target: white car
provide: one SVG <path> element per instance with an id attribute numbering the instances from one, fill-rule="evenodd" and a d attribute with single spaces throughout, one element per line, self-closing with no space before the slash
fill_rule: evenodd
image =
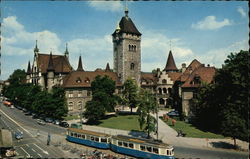
<path id="1" fill-rule="evenodd" d="M 46 125 L 46 124 L 43 120 L 39 119 L 37 119 L 37 123 L 40 125 Z"/>

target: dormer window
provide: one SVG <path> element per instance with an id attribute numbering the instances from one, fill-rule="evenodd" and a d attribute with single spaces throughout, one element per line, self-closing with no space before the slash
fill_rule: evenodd
<path id="1" fill-rule="evenodd" d="M 79 76 L 76 81 L 76 83 L 81 83 L 81 80 Z"/>
<path id="2" fill-rule="evenodd" d="M 89 78 L 86 78 L 85 81 L 85 83 L 90 83 L 90 82 Z"/>

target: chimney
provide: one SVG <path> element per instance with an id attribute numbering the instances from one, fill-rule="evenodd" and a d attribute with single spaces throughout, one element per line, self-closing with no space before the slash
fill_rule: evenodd
<path id="1" fill-rule="evenodd" d="M 182 63 L 181 73 L 182 71 L 182 73 L 185 72 L 186 68 L 186 63 Z"/>
<path id="2" fill-rule="evenodd" d="M 156 72 L 157 70 L 157 77 L 161 76 L 160 75 L 160 68 L 157 68 Z"/>

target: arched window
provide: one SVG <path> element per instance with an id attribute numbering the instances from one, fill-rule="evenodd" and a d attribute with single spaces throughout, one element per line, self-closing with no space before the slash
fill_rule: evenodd
<path id="1" fill-rule="evenodd" d="M 159 100 L 159 104 L 164 105 L 165 104 L 165 100 L 161 98 Z"/>
<path id="2" fill-rule="evenodd" d="M 166 84 L 167 82 L 166 78 L 165 80 L 164 78 L 162 81 L 163 84 Z"/>
<path id="3" fill-rule="evenodd" d="M 167 89 L 165 88 L 163 88 L 163 93 L 166 94 L 167 94 Z"/>
<path id="4" fill-rule="evenodd" d="M 131 45 L 129 45 L 129 51 L 133 50 L 131 49 Z"/>
<path id="5" fill-rule="evenodd" d="M 131 63 L 130 68 L 131 70 L 135 70 L 134 69 L 135 64 L 133 63 Z"/>
<path id="6" fill-rule="evenodd" d="M 68 105 L 68 110 L 71 111 L 73 110 L 73 102 L 69 102 Z"/>
<path id="7" fill-rule="evenodd" d="M 78 109 L 81 110 L 82 108 L 82 101 L 79 101 L 78 104 Z"/>
<path id="8" fill-rule="evenodd" d="M 161 88 L 157 89 L 159 90 L 159 94 L 162 94 L 162 89 Z"/>

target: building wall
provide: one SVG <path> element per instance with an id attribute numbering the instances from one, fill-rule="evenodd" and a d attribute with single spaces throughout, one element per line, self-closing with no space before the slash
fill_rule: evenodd
<path id="1" fill-rule="evenodd" d="M 113 37 L 113 41 L 114 53 L 113 55 L 114 59 L 114 72 L 118 72 L 117 73 L 123 84 L 129 77 L 133 79 L 138 83 L 136 84 L 140 85 L 141 67 L 141 38 L 140 36 L 124 33 L 121 34 L 123 35 L 118 35 L 118 34 L 115 36 L 119 36 L 119 40 L 115 40 L 116 37 Z M 132 45 L 134 48 L 136 49 L 132 49 Z"/>
<path id="2" fill-rule="evenodd" d="M 182 110 L 185 115 L 188 116 L 190 111 L 190 101 L 193 97 L 193 91 L 190 89 L 182 89 Z"/>

